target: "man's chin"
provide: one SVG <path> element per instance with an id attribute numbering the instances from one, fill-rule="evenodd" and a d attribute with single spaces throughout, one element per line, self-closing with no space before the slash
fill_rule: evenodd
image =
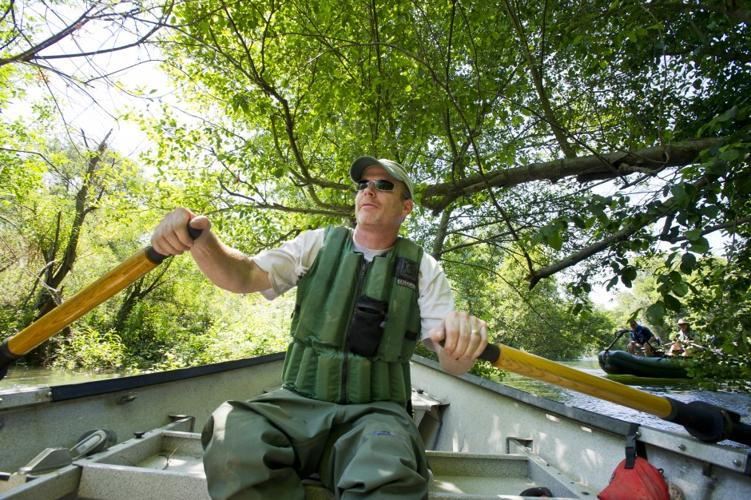
<path id="1" fill-rule="evenodd" d="M 356 217 L 356 221 L 357 225 L 362 226 L 373 226 L 379 224 L 379 218 L 375 216 L 370 216 L 367 214 L 358 214 Z"/>

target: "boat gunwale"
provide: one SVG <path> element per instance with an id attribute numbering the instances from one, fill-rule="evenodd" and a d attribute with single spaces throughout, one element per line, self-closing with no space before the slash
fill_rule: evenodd
<path id="1" fill-rule="evenodd" d="M 479 376 L 468 373 L 457 377 L 468 382 L 496 393 L 522 402 L 546 411 L 557 414 L 611 433 L 624 436 L 628 435 L 631 423 L 614 417 L 598 414 L 588 410 L 567 405 L 563 403 L 549 399 Z M 412 361 L 433 369 L 440 369 L 439 363 L 431 359 L 420 356 L 414 354 Z"/>
<path id="2" fill-rule="evenodd" d="M 63 401 L 129 390 L 245 368 L 281 360 L 286 356 L 284 352 L 173 370 L 85 382 L 53 386 L 49 386 L 49 395 L 52 402 Z M 486 378 L 468 373 L 457 377 L 473 384 L 541 409 L 555 413 L 591 426 L 623 436 L 628 434 L 631 423 L 617 418 L 599 414 L 588 410 L 571 406 L 493 381 Z M 411 361 L 436 370 L 441 370 L 438 361 L 414 354 Z"/>
<path id="3" fill-rule="evenodd" d="M 638 423 L 637 437 L 639 441 L 681 455 L 701 460 L 747 476 L 751 476 L 751 448 L 726 441 L 715 443 L 702 442 L 686 433 L 680 433 L 672 430 L 652 427 L 643 423 Z M 625 452 L 626 438 L 631 430 L 632 422 L 618 418 L 604 415 L 532 394 L 473 374 L 468 373 L 457 377 L 464 381 L 548 412 L 607 433 L 623 436 Z M 440 370 L 438 362 L 415 354 L 411 360 L 432 369 Z"/>
<path id="4" fill-rule="evenodd" d="M 240 369 L 281 360 L 285 357 L 283 352 L 260 356 L 179 369 L 100 380 L 70 384 L 49 386 L 50 396 L 51 401 L 55 402 L 100 395 L 155 385 Z"/>

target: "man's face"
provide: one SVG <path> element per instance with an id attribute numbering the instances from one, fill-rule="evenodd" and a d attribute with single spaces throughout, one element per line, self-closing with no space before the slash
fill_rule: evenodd
<path id="1" fill-rule="evenodd" d="M 634 321 L 630 321 L 632 322 L 629 322 L 631 329 L 635 329 L 637 327 L 637 323 Z"/>
<path id="2" fill-rule="evenodd" d="M 684 331 L 688 330 L 688 326 L 690 326 L 686 323 L 681 323 L 678 325 L 680 330 Z"/>
<path id="3" fill-rule="evenodd" d="M 372 182 L 366 189 L 357 192 L 355 213 L 358 226 L 381 226 L 384 230 L 398 228 L 403 220 L 411 211 L 413 207 L 412 199 L 404 200 L 402 196 L 405 188 L 403 184 L 388 174 L 386 170 L 379 166 L 367 167 L 362 176 L 362 180 L 374 181 L 379 180 L 387 180 L 395 184 L 393 191 L 378 191 Z"/>

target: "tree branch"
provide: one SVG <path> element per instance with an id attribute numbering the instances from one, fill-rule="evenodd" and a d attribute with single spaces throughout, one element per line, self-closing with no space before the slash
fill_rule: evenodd
<path id="1" fill-rule="evenodd" d="M 435 184 L 426 188 L 423 195 L 422 204 L 437 213 L 461 196 L 468 196 L 495 187 L 509 188 L 523 183 L 546 180 L 553 182 L 569 177 L 575 177 L 581 183 L 604 179 L 611 179 L 637 172 L 655 174 L 668 167 L 685 166 L 695 161 L 701 151 L 724 143 L 725 138 L 706 138 L 697 140 L 652 147 L 633 152 L 621 152 L 536 163 L 521 167 L 501 169 L 481 175 L 474 175 L 452 183 Z"/>
<path id="2" fill-rule="evenodd" d="M 673 196 L 635 219 L 631 224 L 603 239 L 578 251 L 555 263 L 530 273 L 529 280 L 531 290 L 542 279 L 574 265 L 611 246 L 630 237 L 640 230 L 663 217 L 671 217 L 680 209 Z M 691 186 L 698 190 L 708 182 L 707 177 L 702 177 Z"/>

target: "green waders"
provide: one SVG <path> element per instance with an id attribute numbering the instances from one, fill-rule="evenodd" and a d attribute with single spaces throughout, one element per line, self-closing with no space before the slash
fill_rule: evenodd
<path id="1" fill-rule="evenodd" d="M 335 494 L 336 498 L 419 499 L 427 498 L 428 473 L 423 443 L 412 420 L 401 405 L 387 401 L 344 405 L 307 398 L 285 389 L 280 389 L 249 401 L 227 401 L 215 411 L 203 431 L 204 463 L 210 495 L 215 499 L 262 499 L 283 500 L 304 498 L 302 479 L 318 472 L 323 484 Z"/>

